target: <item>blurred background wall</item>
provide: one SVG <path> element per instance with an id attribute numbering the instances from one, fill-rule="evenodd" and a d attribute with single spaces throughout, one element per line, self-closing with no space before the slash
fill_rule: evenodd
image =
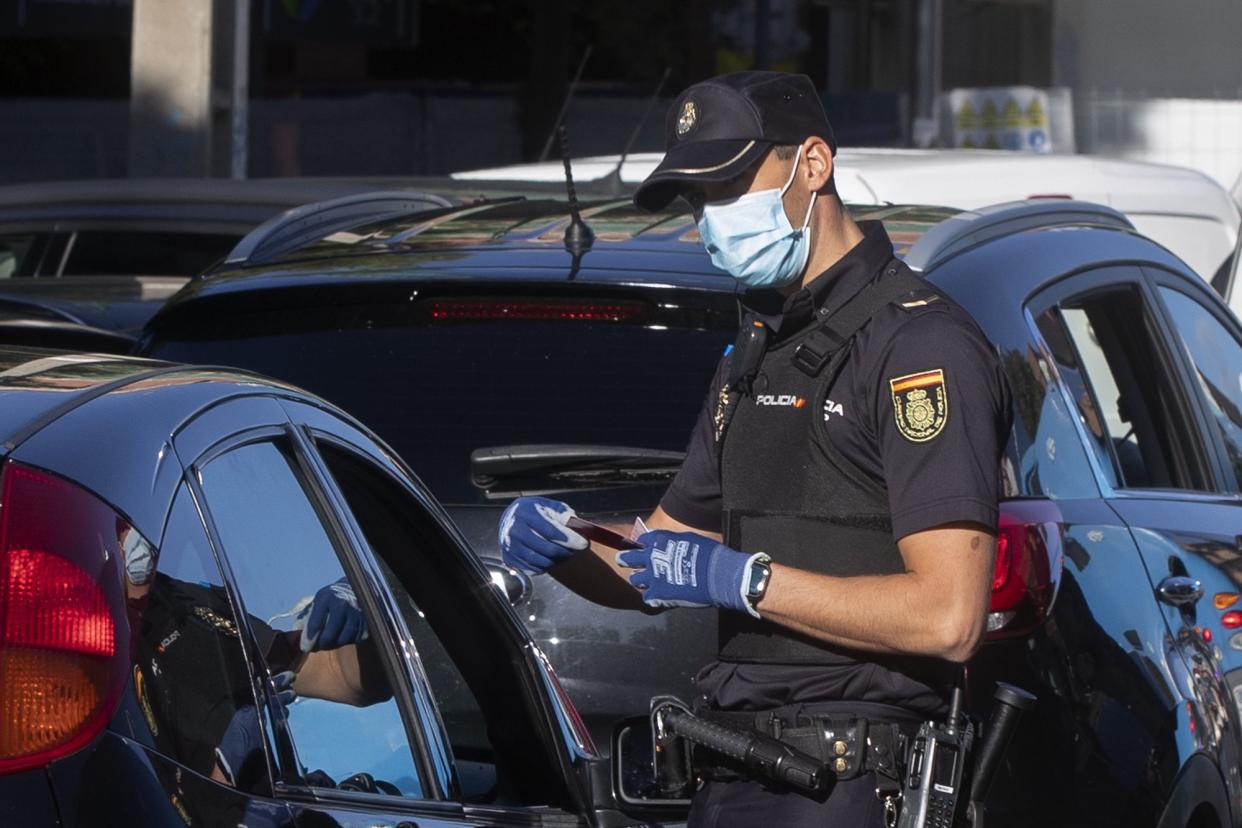
<path id="1" fill-rule="evenodd" d="M 1239 147 L 1242 53 L 1232 41 L 1242 28 L 1242 5 L 1234 0 L 1195 0 L 1192 5 L 1147 0 L 438 0 L 3 0 L 0 4 L 0 181 L 141 175 L 424 175 L 539 159 L 563 108 L 574 155 L 617 153 L 637 128 L 636 150 L 660 150 L 664 107 L 677 89 L 718 72 L 752 67 L 804 71 L 818 84 L 842 145 L 895 146 L 945 141 L 938 102 L 949 89 L 1006 86 L 1069 90 L 1068 130 L 1076 150 L 1191 164 L 1231 186 L 1242 167 Z M 659 102 L 644 121 L 653 95 Z"/>

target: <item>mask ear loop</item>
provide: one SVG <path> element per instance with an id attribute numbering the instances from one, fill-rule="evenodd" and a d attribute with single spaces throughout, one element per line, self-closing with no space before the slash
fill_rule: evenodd
<path id="1" fill-rule="evenodd" d="M 780 191 L 780 196 L 782 198 L 794 180 L 799 165 L 802 152 L 799 146 L 795 159 L 795 163 L 787 181 Z M 818 193 L 813 192 L 802 224 L 798 231 L 800 233 L 805 232 L 809 225 L 813 209 Z"/>

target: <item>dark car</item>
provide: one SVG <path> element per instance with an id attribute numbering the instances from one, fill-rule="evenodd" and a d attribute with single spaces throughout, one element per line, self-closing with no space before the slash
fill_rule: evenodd
<path id="1" fill-rule="evenodd" d="M 995 789 L 995 819 L 1003 825 L 1227 825 L 1242 817 L 1236 678 L 1242 665 L 1242 488 L 1242 333 L 1236 320 L 1196 274 L 1109 208 L 1071 202 L 1029 202 L 964 213 L 934 208 L 868 207 L 855 216 L 883 220 L 905 260 L 970 311 L 998 349 L 1014 391 L 1015 423 L 1003 465 L 1006 488 L 988 642 L 970 665 L 972 706 L 982 712 L 996 680 L 1016 683 L 1039 696 L 1038 710 L 1022 727 Z M 504 201 L 398 220 L 380 219 L 294 246 L 256 233 L 223 267 L 195 280 L 154 317 L 143 335 L 142 352 L 162 358 L 243 366 L 296 382 L 355 412 L 409 461 L 493 569 L 597 734 L 622 715 L 641 711 L 654 692 L 691 692 L 689 677 L 714 651 L 712 613 L 681 612 L 652 616 L 603 610 L 572 595 L 549 578 L 526 579 L 494 559 L 499 510 L 516 494 L 548 493 L 602 519 L 628 521 L 651 510 L 676 466 L 714 367 L 736 330 L 735 283 L 710 267 L 690 217 L 676 206 L 658 215 L 637 214 L 626 202 L 593 203 L 582 212 L 596 234 L 591 247 L 563 243 L 570 217 L 562 201 Z M 1011 602 L 1024 594 L 1049 617 Z"/>
<path id="2" fill-rule="evenodd" d="M 609 772 L 548 664 L 441 508 L 394 454 L 356 421 L 308 393 L 251 375 L 136 360 L 0 347 L 0 825 L 41 826 L 578 825 L 619 826 L 646 821 L 618 811 Z M 298 613 L 346 584 L 354 588 L 367 633 L 326 646 L 300 644 Z M 298 698 L 279 693 L 287 669 Z"/>
<path id="3" fill-rule="evenodd" d="M 219 262 L 242 238 L 264 222 L 291 209 L 322 200 L 365 196 L 374 212 L 380 188 L 398 213 L 457 203 L 418 189 L 409 180 L 306 178 L 237 180 L 168 178 L 47 182 L 0 186 L 0 341 L 16 344 L 33 344 L 123 352 L 152 313 L 192 276 Z"/>

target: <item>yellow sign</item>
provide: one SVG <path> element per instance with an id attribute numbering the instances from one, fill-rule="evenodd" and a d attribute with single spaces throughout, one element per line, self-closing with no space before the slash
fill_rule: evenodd
<path id="1" fill-rule="evenodd" d="M 999 122 L 997 109 L 995 103 L 991 100 L 986 100 L 982 108 L 982 128 L 990 130 L 995 129 L 999 127 Z"/>
<path id="2" fill-rule="evenodd" d="M 1023 113 L 1017 101 L 1011 96 L 1005 104 L 1003 117 L 1005 128 L 1020 128 L 1023 124 Z"/>
<path id="3" fill-rule="evenodd" d="M 978 125 L 975 109 L 969 100 L 966 100 L 955 114 L 956 125 L 957 129 L 963 131 L 976 129 Z"/>

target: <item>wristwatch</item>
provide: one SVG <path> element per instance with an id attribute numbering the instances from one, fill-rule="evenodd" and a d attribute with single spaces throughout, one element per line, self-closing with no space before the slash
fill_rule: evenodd
<path id="1" fill-rule="evenodd" d="M 754 556 L 748 565 L 747 582 L 745 593 L 746 603 L 751 615 L 757 618 L 760 617 L 755 606 L 761 601 L 765 594 L 771 577 L 771 559 L 768 555 L 760 553 Z"/>

